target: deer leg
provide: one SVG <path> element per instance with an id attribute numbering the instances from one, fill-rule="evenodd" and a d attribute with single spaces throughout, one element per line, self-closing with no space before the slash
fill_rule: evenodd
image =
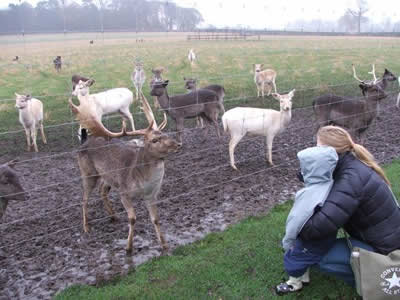
<path id="1" fill-rule="evenodd" d="M 275 81 L 275 78 L 273 78 L 272 82 L 274 89 L 274 93 L 278 93 L 277 92 Z"/>
<path id="2" fill-rule="evenodd" d="M 234 151 L 236 146 L 242 138 L 244 136 L 232 135 L 229 144 L 229 149 L 230 163 L 233 169 L 238 170 L 235 164 L 234 153 Z"/>
<path id="3" fill-rule="evenodd" d="M 31 136 L 35 152 L 38 152 L 38 148 L 36 140 L 37 134 L 37 130 L 36 126 L 32 126 L 34 127 L 31 127 Z"/>
<path id="4" fill-rule="evenodd" d="M 124 121 L 125 123 L 127 119 L 129 120 L 132 127 L 132 130 L 135 130 L 134 121 L 132 115 L 129 111 L 129 109 L 125 109 L 118 111 L 122 114 L 123 118 L 123 125 L 125 129 L 126 127 L 126 122 L 124 126 Z"/>
<path id="5" fill-rule="evenodd" d="M 212 120 L 212 123 L 214 126 L 215 127 L 218 138 L 220 138 L 221 137 L 219 129 L 219 127 L 217 119 L 218 113 L 216 113 L 216 114 Z"/>
<path id="6" fill-rule="evenodd" d="M 261 90 L 262 98 L 264 98 L 265 94 L 264 95 L 265 89 L 265 84 L 263 81 L 261 85 Z"/>
<path id="7" fill-rule="evenodd" d="M 399 93 L 397 98 L 396 107 L 399 108 L 400 108 L 400 93 Z"/>
<path id="8" fill-rule="evenodd" d="M 270 165 L 272 166 L 274 165 L 272 161 L 272 147 L 274 136 L 272 135 L 268 135 L 266 138 L 267 149 L 268 155 L 267 159 Z"/>
<path id="9" fill-rule="evenodd" d="M 90 229 L 88 223 L 88 215 L 87 210 L 88 202 L 90 195 L 92 191 L 96 185 L 98 178 L 97 176 L 93 176 L 92 174 L 84 174 L 83 179 L 83 195 L 82 208 L 83 222 L 84 232 L 87 233 L 91 230 Z"/>
<path id="10" fill-rule="evenodd" d="M 108 197 L 108 195 L 111 189 L 111 186 L 107 185 L 104 181 L 102 181 L 100 187 L 100 193 L 103 200 L 104 206 L 106 210 L 110 216 L 110 220 L 111 222 L 116 220 L 115 214 L 113 210 L 112 205 Z"/>
<path id="11" fill-rule="evenodd" d="M 27 151 L 31 151 L 31 145 L 30 130 L 29 128 L 25 128 L 26 139 L 27 143 Z"/>
<path id="12" fill-rule="evenodd" d="M 182 143 L 182 138 L 184 127 L 184 119 L 182 118 L 180 118 L 176 120 L 177 139 L 178 142 L 181 143 Z"/>
<path id="13" fill-rule="evenodd" d="M 134 228 L 136 221 L 135 209 L 134 208 L 131 200 L 126 191 L 122 193 L 120 193 L 121 201 L 126 211 L 127 211 L 129 223 L 129 231 L 127 241 L 126 250 L 127 254 L 132 252 L 132 248 L 134 233 Z"/>
<path id="14" fill-rule="evenodd" d="M 168 246 L 166 241 L 160 229 L 159 218 L 156 205 L 151 203 L 147 202 L 146 205 L 150 215 L 151 221 L 153 223 L 158 240 L 164 252 L 168 250 Z"/>
<path id="15" fill-rule="evenodd" d="M 47 144 L 47 141 L 44 131 L 43 121 L 40 121 L 40 128 L 41 132 L 42 140 L 44 144 Z"/>

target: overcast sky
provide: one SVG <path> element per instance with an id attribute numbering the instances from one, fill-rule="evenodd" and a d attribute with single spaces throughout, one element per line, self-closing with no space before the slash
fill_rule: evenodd
<path id="1" fill-rule="evenodd" d="M 214 25 L 219 27 L 241 25 L 256 28 L 282 28 L 289 22 L 299 19 L 310 20 L 314 19 L 335 20 L 342 16 L 347 7 L 355 7 L 356 0 L 336 0 L 332 1 L 314 0 L 241 0 L 175 0 L 174 2 L 181 6 L 197 8 L 201 13 L 205 19 L 205 23 Z M 385 0 L 381 1 L 373 0 L 368 0 L 369 11 L 367 15 L 373 18 L 375 22 L 379 22 L 389 18 L 394 22 L 400 21 L 400 0 Z M 7 7 L 9 3 L 17 4 L 20 0 L 0 0 L 0 7 Z M 24 0 L 34 5 L 41 0 Z"/>

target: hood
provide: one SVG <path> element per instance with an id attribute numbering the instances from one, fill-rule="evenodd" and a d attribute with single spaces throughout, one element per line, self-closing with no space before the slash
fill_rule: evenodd
<path id="1" fill-rule="evenodd" d="M 305 184 L 312 184 L 324 182 L 328 181 L 333 180 L 332 176 L 337 164 L 338 160 L 338 155 L 336 151 L 333 147 L 327 146 L 317 146 L 315 147 L 311 147 L 298 152 L 297 156 L 300 162 L 301 172 L 303 176 Z"/>

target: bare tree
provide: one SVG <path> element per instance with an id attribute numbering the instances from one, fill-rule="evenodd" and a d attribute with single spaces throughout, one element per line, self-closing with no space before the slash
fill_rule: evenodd
<path id="1" fill-rule="evenodd" d="M 361 31 L 361 23 L 367 20 L 367 19 L 365 16 L 369 9 L 368 10 L 368 5 L 366 0 L 357 0 L 357 8 L 355 9 L 348 9 L 347 12 L 353 16 L 357 20 L 358 30 L 359 34 Z"/>

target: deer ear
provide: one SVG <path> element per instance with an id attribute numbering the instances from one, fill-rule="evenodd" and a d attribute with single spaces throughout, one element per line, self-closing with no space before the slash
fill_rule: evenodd
<path id="1" fill-rule="evenodd" d="M 31 100 L 32 98 L 33 97 L 29 94 L 26 95 L 26 100 Z"/>
<path id="2" fill-rule="evenodd" d="M 293 89 L 293 90 L 289 92 L 289 97 L 291 97 L 291 99 L 294 95 L 295 89 Z"/>
<path id="3" fill-rule="evenodd" d="M 272 97 L 276 99 L 276 100 L 280 100 L 280 95 L 277 93 L 272 93 L 272 95 L 271 93 Z"/>
<path id="4" fill-rule="evenodd" d="M 86 81 L 86 86 L 88 87 L 92 86 L 95 82 L 95 80 L 93 79 L 88 79 L 90 80 Z"/>
<path id="5" fill-rule="evenodd" d="M 14 93 L 16 97 L 20 97 L 20 95 L 15 92 L 16 93 Z"/>
<path id="6" fill-rule="evenodd" d="M 183 77 L 183 80 L 186 81 L 186 77 Z"/>

